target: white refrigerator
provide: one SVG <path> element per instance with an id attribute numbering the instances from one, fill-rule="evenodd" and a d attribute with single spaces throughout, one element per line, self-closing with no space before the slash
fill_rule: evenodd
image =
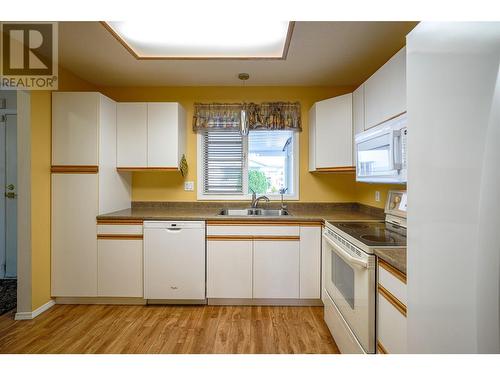
<path id="1" fill-rule="evenodd" d="M 408 348 L 410 353 L 500 353 L 499 313 L 500 221 L 500 23 L 458 23 L 443 23 L 420 23 L 407 37 L 407 81 L 408 127 L 410 131 L 408 146 Z"/>

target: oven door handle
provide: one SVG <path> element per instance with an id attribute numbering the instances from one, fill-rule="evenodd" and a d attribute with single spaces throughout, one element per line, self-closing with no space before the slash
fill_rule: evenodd
<path id="1" fill-rule="evenodd" d="M 331 245 L 333 251 L 347 262 L 350 264 L 359 266 L 364 268 L 368 268 L 368 261 L 364 260 L 354 257 L 345 251 L 340 247 L 326 235 L 322 234 L 323 238 Z"/>

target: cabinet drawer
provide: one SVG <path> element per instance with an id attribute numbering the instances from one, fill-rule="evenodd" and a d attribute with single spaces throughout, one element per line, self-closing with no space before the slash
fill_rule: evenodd
<path id="1" fill-rule="evenodd" d="M 127 235 L 130 234 L 138 234 L 143 235 L 143 225 L 97 225 L 97 235 L 108 234 L 112 234 L 110 235 L 119 234 Z"/>
<path id="2" fill-rule="evenodd" d="M 379 291 L 377 296 L 378 300 L 377 337 L 378 342 L 377 349 L 378 353 L 407 353 L 407 323 L 406 316 L 401 313 L 389 300 L 385 295 Z"/>
<path id="3" fill-rule="evenodd" d="M 378 283 L 386 289 L 393 295 L 401 302 L 405 305 L 407 304 L 407 295 L 406 276 L 396 269 L 379 258 L 378 263 Z"/>
<path id="4" fill-rule="evenodd" d="M 207 235 L 210 236 L 260 236 L 300 236 L 300 227 L 297 225 L 284 224 L 286 225 L 209 225 L 207 227 Z"/>

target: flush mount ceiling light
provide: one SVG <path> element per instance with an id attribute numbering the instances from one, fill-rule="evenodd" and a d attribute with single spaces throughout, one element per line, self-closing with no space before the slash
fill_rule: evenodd
<path id="1" fill-rule="evenodd" d="M 264 59 L 278 59 L 282 60 L 286 58 L 294 24 L 293 22 L 273 21 L 261 21 L 257 22 L 223 20 L 217 23 L 212 20 L 187 22 L 182 20 L 158 23 L 147 21 L 101 22 L 123 46 L 137 59 Z"/>

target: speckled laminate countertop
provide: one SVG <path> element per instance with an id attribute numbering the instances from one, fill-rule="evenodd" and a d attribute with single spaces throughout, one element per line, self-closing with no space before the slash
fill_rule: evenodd
<path id="1" fill-rule="evenodd" d="M 97 216 L 97 220 L 212 220 L 233 220 L 260 221 L 264 220 L 283 221 L 320 221 L 324 220 L 339 221 L 355 221 L 384 220 L 383 210 L 356 203 L 288 203 L 289 216 L 219 216 L 220 210 L 228 208 L 247 208 L 249 204 L 234 202 L 140 202 L 134 202 L 131 208 L 117 211 Z M 260 208 L 279 208 L 278 204 L 271 203 Z"/>
<path id="2" fill-rule="evenodd" d="M 407 248 L 382 248 L 380 249 L 375 249 L 375 255 L 382 259 L 406 275 L 407 271 Z"/>

